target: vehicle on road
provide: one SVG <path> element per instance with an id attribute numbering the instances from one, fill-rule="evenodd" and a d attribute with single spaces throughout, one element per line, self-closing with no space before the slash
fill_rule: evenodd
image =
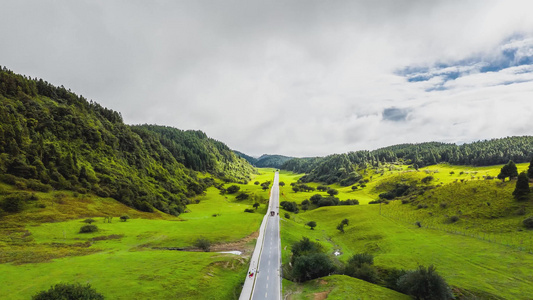
<path id="1" fill-rule="evenodd" d="M 271 211 L 270 214 L 271 216 L 275 216 L 275 212 L 273 211 Z"/>

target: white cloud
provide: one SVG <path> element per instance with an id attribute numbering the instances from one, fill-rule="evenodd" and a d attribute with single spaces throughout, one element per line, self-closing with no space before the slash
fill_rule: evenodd
<path id="1" fill-rule="evenodd" d="M 274 153 L 299 156 L 323 155 L 409 142 L 440 141 L 459 142 L 518 134 L 527 134 L 527 122 L 532 110 L 532 70 L 527 66 L 518 66 L 490 73 L 479 73 L 480 65 L 451 64 L 471 57 L 499 58 L 504 49 L 516 49 L 516 58 L 531 56 L 533 35 L 530 1 L 334 1 L 189 1 L 123 2 L 107 1 L 75 2 L 63 0 L 51 2 L 33 1 L 15 1 L 5 4 L 5 17 L 0 19 L 1 57 L 9 69 L 61 85 L 120 112 L 128 123 L 156 123 L 186 129 L 198 129 L 238 150 L 251 154 Z M 430 81 L 410 82 L 396 72 L 407 67 L 426 67 Z M 384 109 L 393 107 L 408 110 L 409 114 L 404 122 L 384 122 L 382 116 Z M 452 81 L 445 76 L 458 71 L 462 76 Z M 447 64 L 447 68 L 436 68 L 436 64 Z"/>

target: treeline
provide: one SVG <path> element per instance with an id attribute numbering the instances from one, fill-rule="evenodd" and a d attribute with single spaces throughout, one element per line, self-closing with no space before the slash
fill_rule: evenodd
<path id="1" fill-rule="evenodd" d="M 408 164 L 418 168 L 440 163 L 447 163 L 457 165 L 467 165 L 480 166 L 504 164 L 511 160 L 517 163 L 529 162 L 533 154 L 533 136 L 520 136 L 480 141 L 461 145 L 433 142 L 417 144 L 404 144 L 387 147 L 371 151 L 357 151 L 344 154 L 336 154 L 324 157 L 306 158 L 296 158 L 283 163 L 281 169 L 308 174 L 302 178 L 303 183 L 313 181 L 331 183 L 338 182 L 344 185 L 348 185 L 357 178 L 356 170 L 371 167 L 378 167 L 386 163 Z"/>
<path id="2" fill-rule="evenodd" d="M 0 180 L 17 185 L 20 189 L 28 188 L 72 190 L 82 193 L 91 192 L 103 197 L 112 197 L 127 205 L 145 211 L 152 211 L 156 208 L 166 213 L 177 215 L 184 211 L 189 198 L 201 193 L 214 182 L 212 178 L 198 178 L 194 170 L 210 172 L 229 181 L 246 181 L 252 168 L 244 160 L 237 158 L 224 144 L 208 139 L 202 132 L 184 132 L 156 126 L 129 126 L 123 123 L 121 114 L 75 94 L 63 87 L 56 87 L 40 79 L 32 79 L 12 72 L 4 67 L 0 69 Z M 228 170 L 222 167 L 229 161 Z"/>

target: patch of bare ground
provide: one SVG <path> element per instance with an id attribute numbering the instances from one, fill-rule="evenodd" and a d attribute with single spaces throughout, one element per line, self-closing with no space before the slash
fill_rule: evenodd
<path id="1" fill-rule="evenodd" d="M 209 252 L 237 251 L 241 251 L 243 256 L 250 255 L 253 251 L 256 243 L 250 243 L 258 237 L 258 232 L 255 232 L 240 240 L 232 242 L 212 244 L 211 245 Z M 139 245 L 135 249 L 136 251 L 153 249 L 158 250 L 172 250 L 192 252 L 203 252 L 205 251 L 199 248 L 189 247 L 185 248 L 177 247 L 151 247 L 151 243 Z"/>
<path id="2" fill-rule="evenodd" d="M 327 299 L 327 297 L 330 291 L 323 291 L 325 292 L 314 293 L 313 295 L 313 299 L 316 300 L 320 300 Z"/>
<path id="3" fill-rule="evenodd" d="M 258 237 L 258 231 L 257 231 L 240 240 L 233 242 L 215 244 L 211 245 L 210 252 L 233 251 L 241 251 L 243 255 L 251 254 L 256 244 L 251 244 L 249 243 Z"/>

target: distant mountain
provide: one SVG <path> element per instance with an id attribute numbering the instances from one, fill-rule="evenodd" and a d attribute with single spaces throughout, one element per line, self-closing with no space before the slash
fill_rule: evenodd
<path id="1" fill-rule="evenodd" d="M 0 68 L 0 180 L 28 189 L 65 189 L 83 193 L 91 192 L 103 197 L 111 197 L 125 204 L 144 211 L 151 211 L 156 208 L 164 212 L 176 215 L 184 211 L 189 198 L 201 193 L 215 181 L 209 176 L 196 176 L 197 171 L 206 172 L 226 181 L 248 181 L 254 169 L 250 164 L 238 157 L 224 144 L 207 137 L 205 133 L 198 131 L 183 131 L 168 127 L 149 125 L 130 126 L 123 123 L 121 114 L 75 94 L 63 87 L 56 87 L 41 79 L 33 79 L 13 73 L 5 68 Z"/>
<path id="2" fill-rule="evenodd" d="M 290 157 L 279 155 L 273 155 L 265 154 L 258 158 L 255 158 L 234 150 L 235 153 L 241 157 L 245 159 L 251 164 L 257 167 L 261 167 L 261 168 L 265 167 L 274 168 L 279 168 L 286 162 L 294 158 L 295 157 Z"/>
<path id="3" fill-rule="evenodd" d="M 277 168 L 281 167 L 282 164 L 294 158 L 295 157 L 290 157 L 279 155 L 272 155 L 264 154 L 259 158 L 255 164 L 255 166 L 260 167 L 266 167 Z"/>

